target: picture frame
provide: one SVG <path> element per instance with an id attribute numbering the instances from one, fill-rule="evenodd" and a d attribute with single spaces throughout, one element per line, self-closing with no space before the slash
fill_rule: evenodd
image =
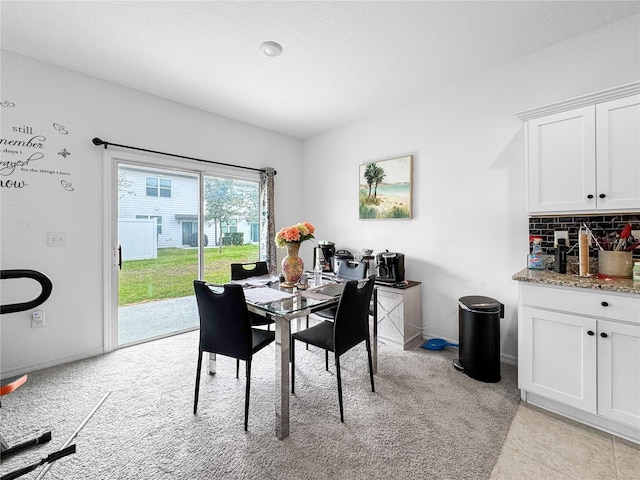
<path id="1" fill-rule="evenodd" d="M 389 159 L 362 164 L 359 167 L 359 219 L 412 219 L 412 171 L 413 155 L 408 155 Z"/>

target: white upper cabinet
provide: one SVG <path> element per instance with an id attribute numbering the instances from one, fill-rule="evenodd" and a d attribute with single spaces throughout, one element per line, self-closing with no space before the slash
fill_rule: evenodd
<path id="1" fill-rule="evenodd" d="M 640 210 L 640 95 L 629 97 L 607 102 L 596 105 L 596 141 L 597 205 L 599 209 L 619 210 L 628 209 Z"/>
<path id="2" fill-rule="evenodd" d="M 528 124 L 529 160 L 528 164 L 529 192 L 528 204 L 530 212 L 562 212 L 594 209 L 596 205 L 595 195 L 596 191 L 595 144 L 595 108 L 592 106 L 531 120 Z"/>
<path id="3" fill-rule="evenodd" d="M 530 214 L 611 212 L 640 211 L 640 94 L 640 82 L 518 114 L 519 118 L 526 120 L 527 146 L 528 208 Z"/>

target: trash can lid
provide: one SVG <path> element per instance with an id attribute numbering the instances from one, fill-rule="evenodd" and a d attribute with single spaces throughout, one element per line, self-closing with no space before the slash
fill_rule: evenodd
<path id="1" fill-rule="evenodd" d="M 467 310 L 486 313 L 495 313 L 500 312 L 501 307 L 501 303 L 493 298 L 482 296 L 467 296 L 459 298 L 459 305 Z"/>

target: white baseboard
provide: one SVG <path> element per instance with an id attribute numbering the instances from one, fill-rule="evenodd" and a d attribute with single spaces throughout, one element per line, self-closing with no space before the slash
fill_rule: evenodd
<path id="1" fill-rule="evenodd" d="M 501 353 L 500 358 L 502 362 L 508 364 L 518 366 L 518 357 Z M 433 337 L 442 338 L 448 342 L 457 344 L 459 340 L 457 339 L 451 339 L 423 333 L 421 338 L 426 341 L 430 338 L 435 338 Z"/>
<path id="2" fill-rule="evenodd" d="M 73 356 L 57 358 L 12 369 L 2 371 L 2 377 L 4 378 L 19 375 L 21 375 L 43 369 L 71 362 L 93 357 L 104 354 L 104 350 L 101 346 L 96 348 L 92 349 Z"/>
<path id="3" fill-rule="evenodd" d="M 640 444 L 640 430 L 584 411 L 574 408 L 527 391 L 521 390 L 521 397 L 523 401 L 589 426 L 623 438 L 637 444 Z"/>
<path id="4" fill-rule="evenodd" d="M 516 366 L 518 365 L 518 359 L 516 356 L 504 354 L 501 354 L 500 357 L 502 362 L 505 363 Z"/>

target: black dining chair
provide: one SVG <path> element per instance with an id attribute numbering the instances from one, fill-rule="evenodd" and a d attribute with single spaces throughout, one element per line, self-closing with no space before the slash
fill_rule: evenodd
<path id="1" fill-rule="evenodd" d="M 340 419 L 344 424 L 342 385 L 340 366 L 340 356 L 361 342 L 365 341 L 368 357 L 368 365 L 372 391 L 375 393 L 369 327 L 369 307 L 374 286 L 374 276 L 370 276 L 366 281 L 351 280 L 346 283 L 337 308 L 337 313 L 334 321 L 324 321 L 319 324 L 296 333 L 292 334 L 291 351 L 291 392 L 295 393 L 295 340 L 316 346 L 325 350 L 325 367 L 328 371 L 328 351 L 334 352 L 340 412 Z"/>
<path id="2" fill-rule="evenodd" d="M 257 262 L 245 263 L 231 263 L 231 280 L 242 280 L 256 276 L 268 275 L 268 267 L 266 261 L 255 261 Z M 270 325 L 275 324 L 274 320 L 258 314 L 250 312 L 251 324 L 253 326 L 262 326 L 267 325 L 267 329 L 270 330 Z"/>
<path id="3" fill-rule="evenodd" d="M 245 263 L 231 263 L 231 280 L 241 280 L 252 277 L 257 276 L 268 275 L 268 267 L 266 261 L 255 261 L 257 262 Z"/>
<path id="4" fill-rule="evenodd" d="M 336 274 L 337 277 L 342 280 L 361 280 L 367 277 L 368 262 L 360 262 L 342 261 L 339 265 Z M 323 318 L 333 320 L 335 317 L 337 308 L 336 306 L 314 312 L 314 314 Z M 309 327 L 308 318 L 307 319 L 307 328 Z"/>
<path id="5" fill-rule="evenodd" d="M 251 363 L 254 354 L 275 340 L 275 332 L 252 328 L 242 286 L 230 284 L 224 285 L 221 292 L 214 292 L 204 281 L 194 280 L 194 286 L 200 319 L 200 327 L 199 350 L 195 389 L 194 407 L 193 411 L 196 415 L 198 402 L 203 353 L 206 352 L 228 356 L 236 359 L 236 379 L 239 375 L 239 363 L 241 359 L 246 362 L 246 381 L 244 429 L 247 430 L 250 393 Z"/>

